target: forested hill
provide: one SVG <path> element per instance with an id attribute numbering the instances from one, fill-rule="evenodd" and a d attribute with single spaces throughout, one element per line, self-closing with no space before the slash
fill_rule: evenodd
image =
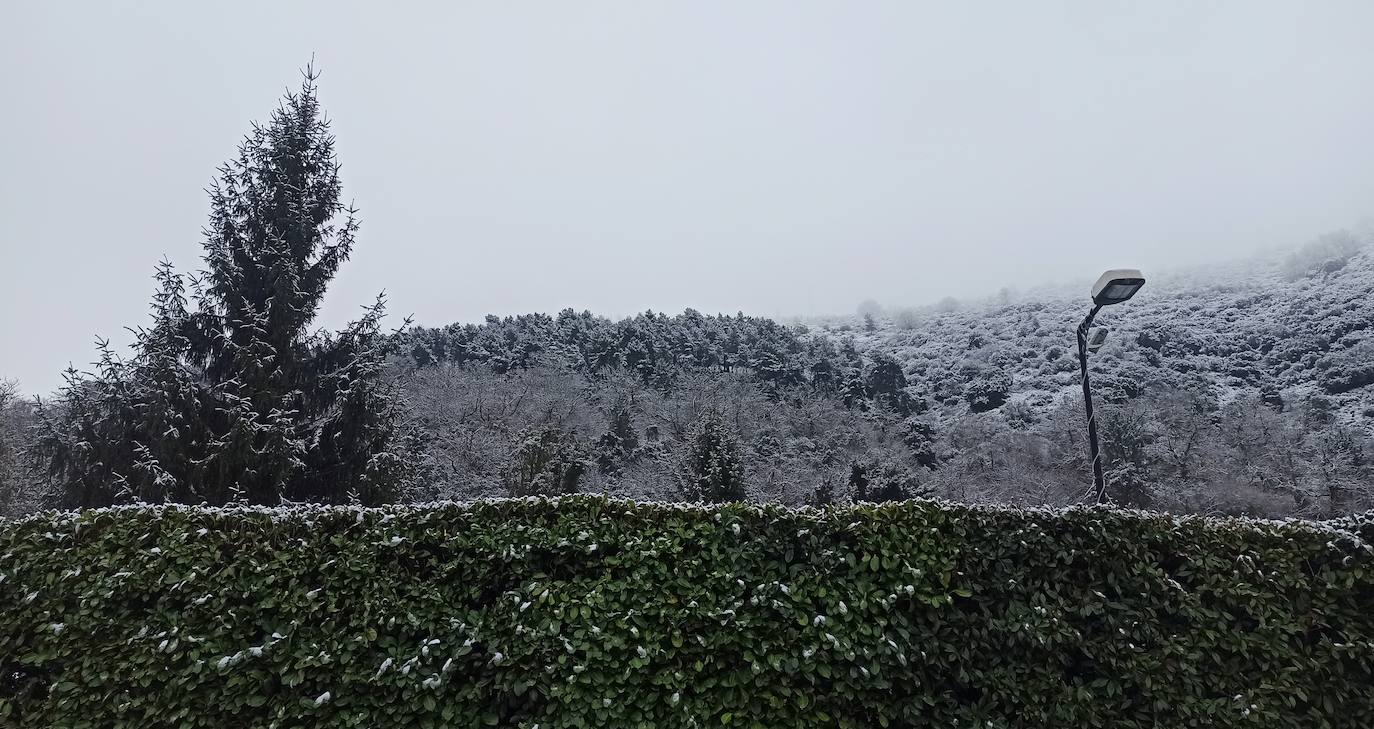
<path id="1" fill-rule="evenodd" d="M 634 372 L 644 383 L 669 388 L 687 371 L 745 373 L 771 390 L 802 389 L 855 400 L 876 395 L 909 400 L 898 409 L 930 412 L 941 420 L 1010 406 L 1041 414 L 1079 386 L 1073 331 L 1088 309 L 1086 291 L 1044 288 L 966 306 L 950 301 L 920 309 L 881 311 L 790 326 L 757 316 L 704 315 L 691 309 L 674 316 L 651 312 L 616 321 L 583 311 L 487 318 L 484 323 L 410 329 L 400 350 L 412 366 L 481 364 L 499 373 L 545 366 L 592 376 L 617 371 Z M 1107 402 L 1125 402 L 1151 389 L 1196 392 L 1223 403 L 1246 391 L 1273 401 L 1323 396 L 1347 423 L 1374 426 L 1374 316 L 1374 251 L 1351 234 L 1328 235 L 1296 252 L 1152 277 L 1138 296 L 1127 304 L 1103 310 L 1097 322 L 1109 330 L 1108 340 L 1093 358 L 1094 387 Z M 904 375 L 894 384 L 867 377 L 891 355 Z"/>
<path id="2" fill-rule="evenodd" d="M 592 491 L 655 499 L 758 499 L 800 503 L 934 496 L 964 501 L 1060 504 L 1082 501 L 1087 470 L 1073 330 L 1087 309 L 1087 292 L 1078 287 L 1002 295 L 986 302 L 890 311 L 868 306 L 862 315 L 789 325 L 751 316 L 647 313 L 617 321 L 571 310 L 404 331 L 393 362 L 433 467 L 420 498 Z M 1374 258 L 1366 241 L 1342 232 L 1324 237 L 1296 252 L 1170 275 L 1154 275 L 1134 301 L 1104 310 L 1098 321 L 1112 332 L 1092 364 L 1112 499 L 1149 508 L 1208 513 L 1325 516 L 1373 506 L 1374 344 Z"/>
<path id="3" fill-rule="evenodd" d="M 1073 329 L 1087 309 L 1087 292 L 1079 286 L 1000 295 L 988 301 L 889 311 L 866 305 L 863 314 L 790 325 L 747 315 L 643 314 L 618 321 L 571 310 L 404 331 L 391 341 L 389 371 L 404 390 L 402 444 L 419 465 L 397 497 L 423 499 L 585 492 L 664 500 L 757 500 L 815 504 L 928 496 L 960 500 L 1064 505 L 1085 500 L 1088 471 Z M 1153 274 L 1138 297 L 1099 315 L 1112 334 L 1092 362 L 1110 497 L 1120 503 L 1183 512 L 1322 517 L 1374 507 L 1374 254 L 1364 240 L 1336 233 L 1290 253 L 1171 275 Z M 0 512 L 30 510 L 43 479 L 20 463 L 35 408 L 0 392 L 0 458 Z M 83 386 L 55 412 L 82 404 Z"/>

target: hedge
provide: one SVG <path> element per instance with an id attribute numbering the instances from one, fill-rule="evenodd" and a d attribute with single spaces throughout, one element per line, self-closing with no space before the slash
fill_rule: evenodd
<path id="1" fill-rule="evenodd" d="M 134 507 L 41 515 L 0 525 L 0 727 L 957 727 L 1374 727 L 1374 523 L 1363 517 L 1330 524 L 1186 518 L 1106 509 L 1028 511 L 915 502 L 818 510 L 744 505 L 701 507 L 573 497 L 422 506 L 257 508 Z"/>

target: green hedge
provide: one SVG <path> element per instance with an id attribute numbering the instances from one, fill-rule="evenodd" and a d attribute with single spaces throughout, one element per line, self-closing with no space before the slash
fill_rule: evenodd
<path id="1" fill-rule="evenodd" d="M 1374 525 L 1359 517 L 1332 525 L 1182 518 L 1103 509 L 1048 512 L 913 503 L 800 511 L 741 505 L 707 508 L 574 498 L 416 507 L 252 509 L 126 508 L 46 515 L 0 524 L 0 726 L 9 727 L 1012 727 L 1374 727 Z"/>

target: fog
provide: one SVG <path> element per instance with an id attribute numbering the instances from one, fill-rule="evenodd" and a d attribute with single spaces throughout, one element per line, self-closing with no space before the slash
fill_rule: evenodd
<path id="1" fill-rule="evenodd" d="M 319 324 L 337 326 L 385 289 L 394 315 L 432 324 L 571 307 L 612 315 L 687 308 L 778 316 L 847 312 L 867 297 L 895 305 L 986 295 L 1002 287 L 1089 279 L 1107 266 L 1178 267 L 1298 242 L 1368 216 L 1374 190 L 1373 3 L 746 3 L 409 4 L 235 3 L 212 8 L 180 3 L 10 3 L 0 13 L 0 306 L 0 377 L 18 378 L 29 393 L 53 390 L 62 366 L 90 362 L 96 334 L 127 341 L 123 327 L 144 321 L 154 263 L 164 255 L 184 271 L 199 267 L 200 232 L 208 207 L 204 188 L 255 119 L 264 119 L 312 56 L 322 72 L 321 99 L 335 122 L 346 190 L 364 221 L 353 259 L 336 281 Z"/>

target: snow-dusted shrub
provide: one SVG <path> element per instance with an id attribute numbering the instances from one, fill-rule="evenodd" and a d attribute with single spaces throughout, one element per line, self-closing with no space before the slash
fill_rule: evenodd
<path id="1" fill-rule="evenodd" d="M 1330 524 L 1182 518 L 1114 510 L 1022 511 L 913 502 L 806 510 L 740 505 L 697 507 L 571 497 L 425 506 L 257 508 L 142 507 L 40 515 L 0 526 L 0 726 L 25 727 L 801 727 L 1367 727 L 1374 724 L 1374 554 L 1374 522 L 1359 516 Z"/>
<path id="2" fill-rule="evenodd" d="M 576 493 L 579 480 L 587 469 L 587 458 L 578 450 L 577 443 L 555 426 L 546 425 L 525 430 L 517 437 L 518 446 L 505 475 L 506 488 L 512 496 L 552 496 Z"/>
<path id="3" fill-rule="evenodd" d="M 1327 394 L 1339 394 L 1374 384 L 1374 340 L 1364 340 L 1349 349 L 1324 356 L 1317 364 L 1317 382 Z"/>
<path id="4" fill-rule="evenodd" d="M 968 379 L 963 389 L 964 398 L 968 402 L 970 411 L 975 413 L 986 412 L 1001 406 L 1007 400 L 1012 389 L 1012 377 L 1007 371 L 981 364 L 970 360 L 966 362 L 961 371 Z"/>
<path id="5" fill-rule="evenodd" d="M 904 308 L 893 311 L 893 318 L 895 326 L 900 330 L 907 331 L 915 329 L 921 324 L 922 316 L 919 310 L 912 308 Z"/>
<path id="6" fill-rule="evenodd" d="M 1306 244 L 1289 256 L 1284 263 L 1284 274 L 1290 280 L 1325 273 L 1330 273 L 1343 268 L 1350 258 L 1363 248 L 1366 244 L 1358 235 L 1345 230 L 1341 230 L 1325 234 Z"/>

